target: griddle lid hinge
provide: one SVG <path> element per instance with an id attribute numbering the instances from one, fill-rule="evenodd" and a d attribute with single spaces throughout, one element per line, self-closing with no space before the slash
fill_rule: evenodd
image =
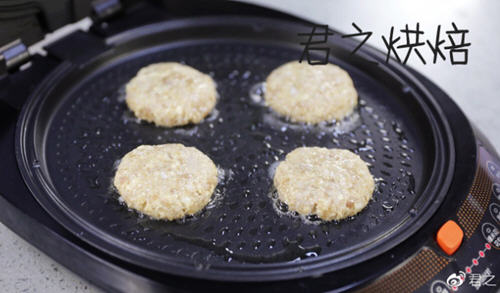
<path id="1" fill-rule="evenodd" d="M 0 76 L 4 75 L 15 70 L 30 60 L 30 55 L 28 49 L 24 43 L 19 39 L 17 39 L 5 45 L 0 48 Z"/>

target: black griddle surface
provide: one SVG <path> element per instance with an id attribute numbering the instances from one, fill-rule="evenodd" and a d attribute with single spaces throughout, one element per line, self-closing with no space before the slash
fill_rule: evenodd
<path id="1" fill-rule="evenodd" d="M 442 154 L 445 135 L 438 135 L 444 126 L 434 121 L 433 114 L 416 86 L 398 79 L 388 80 L 381 76 L 387 68 L 365 70 L 337 50 L 331 61 L 347 70 L 353 79 L 360 97 L 359 117 L 339 130 L 335 125 L 311 126 L 289 123 L 250 97 L 251 88 L 263 81 L 272 70 L 284 63 L 298 58 L 301 52 L 296 43 L 282 41 L 273 43 L 227 38 L 167 42 L 132 50 L 122 54 L 109 53 L 83 67 L 72 66 L 62 67 L 52 81 L 55 86 L 42 88 L 28 103 L 18 126 L 18 157 L 24 177 L 35 196 L 46 209 L 67 228 L 83 239 L 107 252 L 138 265 L 169 273 L 216 279 L 284 279 L 342 268 L 387 250 L 401 241 L 425 222 L 425 215 L 439 206 L 441 195 L 436 188 L 446 187 L 444 162 L 450 151 Z M 218 187 L 214 201 L 198 215 L 185 220 L 172 222 L 153 220 L 128 209 L 120 203 L 111 183 L 117 161 L 125 154 L 140 144 L 180 143 L 196 147 L 209 156 L 225 174 Z M 284 159 L 287 153 L 300 146 L 316 146 L 351 149 L 371 165 L 370 170 L 379 181 L 373 199 L 365 209 L 355 217 L 338 222 L 305 221 L 300 217 L 276 211 L 280 207 L 272 197 L 272 179 L 269 174 L 274 162 Z M 198 125 L 174 128 L 162 128 L 135 120 L 123 101 L 123 87 L 142 66 L 163 61 L 183 62 L 213 76 L 220 96 L 213 114 Z"/>

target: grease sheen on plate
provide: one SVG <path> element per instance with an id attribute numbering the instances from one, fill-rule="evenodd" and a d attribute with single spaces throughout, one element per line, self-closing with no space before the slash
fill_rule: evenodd
<path id="1" fill-rule="evenodd" d="M 270 109 L 252 101 L 248 94 L 252 86 L 263 81 L 273 69 L 299 56 L 301 52 L 288 48 L 276 48 L 250 44 L 192 44 L 179 47 L 157 48 L 117 62 L 86 80 L 63 102 L 50 123 L 46 145 L 48 171 L 61 198 L 77 215 L 116 239 L 158 255 L 169 256 L 195 263 L 226 264 L 230 262 L 275 263 L 331 254 L 347 249 L 367 238 L 374 238 L 385 233 L 392 224 L 397 225 L 402 218 L 407 217 L 416 193 L 422 187 L 423 175 L 423 153 L 417 146 L 421 138 L 409 130 L 407 123 L 393 111 L 396 98 L 373 78 L 347 64 L 339 64 L 347 70 L 356 84 L 359 96 L 358 121 L 356 127 L 344 132 L 330 131 L 328 127 L 294 124 L 278 118 L 279 124 L 273 124 L 263 118 L 273 113 Z M 139 144 L 181 143 L 187 146 L 194 146 L 211 158 L 218 167 L 233 175 L 224 177 L 215 191 L 221 196 L 212 204 L 216 207 L 202 210 L 195 218 L 182 221 L 160 221 L 137 215 L 119 202 L 119 196 L 110 188 L 114 174 L 113 163 Z M 269 195 L 273 185 L 268 173 L 273 163 L 284 159 L 286 154 L 303 145 L 350 149 L 371 165 L 370 170 L 375 178 L 381 178 L 371 203 L 352 220 L 312 225 L 298 217 L 281 216 L 275 212 L 276 207 Z M 132 116 L 122 98 L 124 86 L 140 68 L 153 62 L 183 62 L 211 75 L 217 84 L 220 98 L 215 107 L 219 113 L 213 118 L 209 116 L 196 125 L 172 128 L 159 128 L 150 123 L 127 118 Z"/>

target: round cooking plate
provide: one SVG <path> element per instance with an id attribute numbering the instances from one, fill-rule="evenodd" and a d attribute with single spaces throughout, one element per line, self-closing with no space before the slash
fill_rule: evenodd
<path id="1" fill-rule="evenodd" d="M 200 278 L 223 280 L 274 280 L 316 275 L 353 265 L 384 252 L 407 238 L 426 222 L 439 205 L 449 184 L 454 152 L 449 130 L 432 98 L 420 84 L 400 66 L 368 63 L 364 58 L 383 60 L 382 54 L 364 48 L 356 57 L 348 55 L 353 45 L 340 38 L 331 38 L 332 62 L 346 69 L 353 79 L 360 98 L 359 117 L 347 128 L 309 126 L 289 123 L 274 114 L 249 94 L 253 86 L 263 81 L 273 69 L 286 62 L 298 59 L 302 52 L 294 34 L 309 29 L 301 25 L 273 20 L 229 17 L 165 23 L 133 31 L 131 39 L 114 38 L 114 48 L 104 52 L 83 66 L 63 64 L 41 85 L 24 107 L 18 126 L 16 146 L 19 165 L 25 181 L 37 200 L 56 220 L 88 243 L 124 260 L 158 271 Z M 217 189 L 215 200 L 196 217 L 172 222 L 152 220 L 128 209 L 120 203 L 111 183 L 117 161 L 126 153 L 141 144 L 174 143 L 195 146 L 210 157 L 226 174 Z M 355 217 L 339 222 L 308 222 L 296 216 L 279 213 L 271 196 L 272 184 L 270 169 L 290 151 L 304 145 L 351 149 L 372 165 L 371 172 L 379 181 L 374 198 L 364 210 Z M 162 128 L 135 120 L 123 101 L 123 87 L 142 66 L 161 61 L 183 62 L 213 76 L 220 96 L 214 113 L 198 125 L 175 128 Z"/>

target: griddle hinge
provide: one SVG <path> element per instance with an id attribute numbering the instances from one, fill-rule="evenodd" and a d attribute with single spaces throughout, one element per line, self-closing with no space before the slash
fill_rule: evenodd
<path id="1" fill-rule="evenodd" d="M 20 39 L 16 39 L 16 40 L 9 43 L 5 45 L 0 48 L 0 76 L 8 73 L 13 71 L 29 61 L 30 59 L 30 55 L 28 49 L 24 43 Z"/>

